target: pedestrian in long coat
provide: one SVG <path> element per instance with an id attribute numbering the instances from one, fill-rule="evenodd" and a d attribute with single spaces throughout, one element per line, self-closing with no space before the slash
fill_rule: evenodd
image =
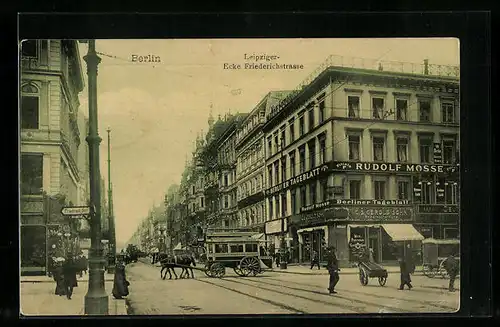
<path id="1" fill-rule="evenodd" d="M 78 267 L 72 255 L 68 255 L 63 265 L 64 284 L 64 288 L 66 293 L 67 298 L 70 299 L 73 293 L 73 289 L 74 287 L 78 287 L 77 278 Z"/>
<path id="2" fill-rule="evenodd" d="M 311 269 L 316 265 L 318 270 L 320 269 L 319 256 L 319 255 L 317 251 L 313 251 L 312 257 L 311 260 L 311 264 L 310 269 Z"/>
<path id="3" fill-rule="evenodd" d="M 414 287 L 411 285 L 410 268 L 404 257 L 399 260 L 400 268 L 400 277 L 401 281 L 400 285 L 399 290 L 403 290 L 405 285 L 407 285 L 410 290 Z"/>
<path id="4" fill-rule="evenodd" d="M 328 289 L 330 294 L 336 294 L 335 288 L 340 278 L 339 277 L 339 271 L 340 271 L 337 257 L 336 256 L 334 251 L 335 249 L 333 248 L 328 255 L 327 263 L 327 267 L 329 274 L 329 285 Z"/>
<path id="5" fill-rule="evenodd" d="M 453 253 L 448 256 L 448 257 L 444 263 L 444 266 L 447 272 L 450 277 L 449 285 L 449 289 L 450 293 L 455 291 L 454 284 L 456 277 L 458 274 L 459 270 L 459 266 L 458 262 L 455 257 L 454 253 Z"/>
<path id="6" fill-rule="evenodd" d="M 130 285 L 126 278 L 125 270 L 125 266 L 121 260 L 119 260 L 116 265 L 115 270 L 114 277 L 114 281 L 112 293 L 114 298 L 116 299 L 120 299 L 125 296 L 129 294 L 128 286 Z"/>
<path id="7" fill-rule="evenodd" d="M 64 280 L 63 265 L 62 267 L 63 262 L 62 258 L 54 258 L 53 261 L 53 266 L 52 275 L 56 283 L 55 294 L 56 295 L 62 296 L 66 295 L 66 293 L 64 285 Z"/>

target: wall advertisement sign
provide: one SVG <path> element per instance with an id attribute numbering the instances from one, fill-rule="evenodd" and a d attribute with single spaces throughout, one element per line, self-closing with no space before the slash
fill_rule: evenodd
<path id="1" fill-rule="evenodd" d="M 347 208 L 349 215 L 349 221 L 377 221 L 388 222 L 392 221 L 396 222 L 405 221 L 413 221 L 413 207 L 377 207 L 357 206 Z"/>
<path id="2" fill-rule="evenodd" d="M 459 206 L 457 205 L 434 204 L 421 204 L 417 206 L 418 212 L 418 213 L 431 214 L 458 214 L 459 212 Z"/>
<path id="3" fill-rule="evenodd" d="M 303 173 L 289 179 L 264 191 L 266 196 L 280 191 L 288 188 L 294 185 L 299 184 L 306 181 L 319 176 L 330 171 L 332 166 L 329 164 L 325 164 L 321 166 Z"/>
<path id="4" fill-rule="evenodd" d="M 270 221 L 266 222 L 265 227 L 265 233 L 269 235 L 270 234 L 275 234 L 280 233 L 284 230 L 286 232 L 288 228 L 286 219 L 277 219 Z M 282 223 L 283 221 L 283 225 L 282 227 Z"/>
<path id="5" fill-rule="evenodd" d="M 333 170 L 338 171 L 348 171 L 371 172 L 387 172 L 410 173 L 451 173 L 458 172 L 459 170 L 457 165 L 429 164 L 420 164 L 398 163 L 386 163 L 364 162 L 333 162 Z"/>

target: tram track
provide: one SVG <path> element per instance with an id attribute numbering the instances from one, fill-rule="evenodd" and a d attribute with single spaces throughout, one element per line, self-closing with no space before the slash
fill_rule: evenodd
<path id="1" fill-rule="evenodd" d="M 360 295 L 381 298 L 380 297 L 392 300 L 396 300 L 415 303 L 416 304 L 423 304 L 432 307 L 438 307 L 442 309 L 451 310 L 456 310 L 457 308 L 455 307 L 432 302 L 424 300 L 413 299 L 405 298 L 401 298 L 393 296 L 388 295 L 374 294 L 363 292 L 358 291 L 348 290 L 349 293 L 357 294 Z M 290 289 L 297 290 L 305 291 L 314 293 L 327 295 L 323 292 L 312 290 L 308 290 L 303 288 L 299 288 L 283 285 L 285 283 L 291 283 L 296 284 L 300 286 L 306 286 L 319 289 L 322 287 L 310 284 L 291 281 L 285 281 L 268 277 L 265 277 L 265 280 L 270 280 L 282 283 L 280 285 L 266 282 L 259 280 L 258 283 L 262 283 L 279 287 L 285 287 Z M 423 290 L 419 290 L 420 292 L 424 292 Z M 337 298 L 341 296 L 336 295 Z M 413 291 L 416 289 L 412 289 L 412 293 Z"/>
<path id="2" fill-rule="evenodd" d="M 382 311 L 392 313 L 407 313 L 410 311 L 396 307 L 367 301 L 358 299 L 354 299 L 337 294 L 333 295 L 328 294 L 325 292 L 289 287 L 284 285 L 280 285 L 247 279 L 244 280 L 256 283 L 253 285 L 244 283 L 240 281 L 225 279 L 232 282 L 267 290 L 281 294 L 286 294 L 303 299 L 307 299 L 311 301 L 344 308 L 359 313 L 373 314 Z M 275 287 L 286 288 L 301 292 L 305 292 L 318 295 L 333 300 L 331 301 L 325 301 L 317 299 L 313 299 L 304 296 L 296 295 L 298 294 L 274 290 L 266 287 L 262 287 L 262 285 L 254 285 L 256 284 L 267 284 Z M 375 308 L 375 310 L 367 310 L 357 305 L 352 305 L 339 302 L 335 300 L 340 300 L 352 302 Z"/>
<path id="3" fill-rule="evenodd" d="M 210 282 L 205 280 L 195 279 L 199 282 L 200 282 L 221 288 L 229 291 L 243 295 L 262 302 L 270 304 L 289 311 L 292 313 L 299 314 L 307 314 L 309 313 L 305 311 L 282 303 L 267 299 L 256 296 L 230 288 L 216 283 Z"/>

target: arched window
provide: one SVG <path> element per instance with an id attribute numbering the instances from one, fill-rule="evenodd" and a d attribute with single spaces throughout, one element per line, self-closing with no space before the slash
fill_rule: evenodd
<path id="1" fill-rule="evenodd" d="M 33 83 L 28 83 L 21 86 L 21 129 L 39 129 L 39 112 L 40 94 L 39 90 Z"/>

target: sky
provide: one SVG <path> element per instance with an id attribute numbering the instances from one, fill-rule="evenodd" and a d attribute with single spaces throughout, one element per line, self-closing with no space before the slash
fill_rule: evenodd
<path id="1" fill-rule="evenodd" d="M 251 111 L 269 91 L 294 89 L 300 83 L 331 55 L 422 64 L 424 59 L 429 59 L 430 64 L 459 65 L 459 42 L 455 39 L 200 39 L 159 39 L 155 40 L 96 40 L 96 50 L 103 61 L 99 64 L 97 81 L 99 132 L 102 139 L 100 150 L 101 174 L 107 182 L 107 127 L 111 128 L 111 176 L 112 182 L 117 244 L 123 244 L 129 239 L 153 206 L 162 203 L 164 195 L 171 184 L 180 182 L 186 159 L 191 157 L 197 135 L 208 130 L 207 118 L 211 109 L 215 118 L 220 114 Z M 280 58 L 272 62 L 283 64 L 302 64 L 304 69 L 292 70 L 262 70 L 224 69 L 224 63 L 245 63 L 244 55 L 250 56 L 256 54 L 276 55 Z M 88 117 L 88 97 L 86 64 L 83 58 L 88 49 L 87 44 L 79 44 L 86 87 L 80 95 L 80 111 Z M 133 55 L 142 56 L 153 55 L 160 58 L 160 62 L 132 62 Z"/>

